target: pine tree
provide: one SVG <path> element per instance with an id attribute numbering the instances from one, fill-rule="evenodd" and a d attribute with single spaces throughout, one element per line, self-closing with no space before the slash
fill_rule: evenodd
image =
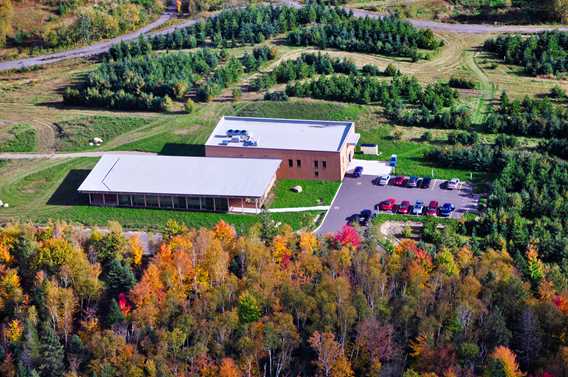
<path id="1" fill-rule="evenodd" d="M 48 377 L 63 377 L 65 372 L 64 355 L 64 349 L 54 329 L 45 323 L 42 337 L 41 338 L 41 361 L 38 369 L 40 370 L 41 376 Z"/>

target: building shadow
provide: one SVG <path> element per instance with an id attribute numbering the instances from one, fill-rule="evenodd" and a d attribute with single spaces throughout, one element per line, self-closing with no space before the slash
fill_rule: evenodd
<path id="1" fill-rule="evenodd" d="M 201 144 L 195 144 L 173 143 L 166 143 L 162 149 L 159 153 L 160 155 L 179 156 L 193 156 L 200 157 L 205 156 L 205 146 Z"/>
<path id="2" fill-rule="evenodd" d="M 78 193 L 78 188 L 88 175 L 91 170 L 79 169 L 74 169 L 69 172 L 63 181 L 48 200 L 47 204 L 52 205 L 88 205 L 88 196 Z"/>

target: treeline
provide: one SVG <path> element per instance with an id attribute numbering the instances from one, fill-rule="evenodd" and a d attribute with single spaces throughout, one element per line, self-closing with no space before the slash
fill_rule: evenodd
<path id="1" fill-rule="evenodd" d="M 564 376 L 568 371 L 565 355 L 568 324 L 567 281 L 558 275 L 558 267 L 542 261 L 534 245 L 524 245 L 523 253 L 530 262 L 523 267 L 502 243 L 498 248 L 486 248 L 463 237 L 467 223 L 449 223 L 441 230 L 434 221 L 425 223 L 422 241 L 404 240 L 384 251 L 370 232 L 363 236 L 350 226 L 318 240 L 313 233 L 294 232 L 286 225 L 278 225 L 261 215 L 260 223 L 245 234 L 237 234 L 233 227 L 221 221 L 211 229 L 189 229 L 175 222 L 168 223 L 154 255 L 145 258 L 143 245 L 136 236 L 126 237 L 117 224 L 111 224 L 107 231 L 76 229 L 61 223 L 40 228 L 16 224 L 0 229 L 0 329 L 0 376 L 23 376 L 56 377 L 199 376 L 330 376 L 334 377 L 375 376 L 431 377 L 438 376 Z"/>
<path id="2" fill-rule="evenodd" d="M 406 21 L 402 20 L 396 14 L 375 19 L 367 18 L 350 17 L 341 19 L 333 23 L 328 23 L 290 31 L 287 38 L 289 44 L 299 46 L 317 46 L 322 49 L 335 48 L 346 51 L 385 54 L 383 55 L 409 57 L 415 60 L 426 58 L 426 55 L 419 53 L 418 49 L 434 50 L 442 45 L 442 41 L 436 38 L 430 29 L 418 29 Z"/>
<path id="3" fill-rule="evenodd" d="M 542 74 L 551 75 L 561 74 L 568 71 L 568 32 L 560 31 L 548 31 L 526 37 L 519 35 L 503 35 L 487 40 L 484 44 L 484 49 L 495 54 L 506 63 L 522 66 L 527 74 L 534 75 Z"/>
<path id="4" fill-rule="evenodd" d="M 333 58 L 326 54 L 320 54 L 304 53 L 298 59 L 284 61 L 269 73 L 257 77 L 251 84 L 251 89 L 258 91 L 268 89 L 277 84 L 281 84 L 313 77 L 317 74 L 322 75 L 328 75 L 336 73 L 351 75 L 356 75 L 360 74 L 374 76 L 382 74 L 376 65 L 365 65 L 362 69 L 358 69 L 354 62 L 346 58 Z M 398 74 L 398 70 L 390 64 L 384 74 L 389 75 Z"/>
<path id="5" fill-rule="evenodd" d="M 215 16 L 186 28 L 177 29 L 173 32 L 154 36 L 147 40 L 141 39 L 114 47 L 108 52 L 112 56 L 120 55 L 136 56 L 141 49 L 140 44 L 148 46 L 153 50 L 165 50 L 186 49 L 200 47 L 206 47 L 211 44 L 216 47 L 232 48 L 247 44 L 256 44 L 261 43 L 277 34 L 284 33 L 310 23 L 319 23 L 336 22 L 340 19 L 348 17 L 348 13 L 338 8 L 334 8 L 319 4 L 311 3 L 298 9 L 286 6 L 261 6 L 253 5 L 242 8 L 235 8 L 224 11 Z"/>
<path id="6" fill-rule="evenodd" d="M 252 53 L 246 53 L 240 58 L 228 58 L 223 50 L 219 51 L 203 49 L 193 53 L 181 53 L 149 54 L 106 61 L 100 65 L 96 71 L 90 73 L 79 88 L 67 88 L 64 93 L 65 104 L 95 107 L 103 107 L 130 110 L 139 110 L 162 111 L 167 109 L 173 99 L 183 100 L 192 90 L 196 90 L 198 100 L 206 101 L 237 80 L 244 71 L 255 71 L 263 62 L 274 58 L 274 51 L 267 47 L 254 48 Z"/>
<path id="7" fill-rule="evenodd" d="M 505 92 L 503 92 L 498 105 L 493 107 L 480 128 L 485 132 L 498 133 L 502 133 L 520 136 L 525 136 L 543 138 L 558 138 L 563 139 L 568 138 L 568 111 L 565 107 L 553 104 L 550 100 L 546 98 L 541 100 L 526 97 L 522 100 L 510 100 Z"/>

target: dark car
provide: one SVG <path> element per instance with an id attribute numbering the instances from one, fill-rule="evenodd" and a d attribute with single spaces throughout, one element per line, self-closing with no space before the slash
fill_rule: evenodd
<path id="1" fill-rule="evenodd" d="M 454 205 L 450 203 L 444 203 L 439 209 L 438 211 L 440 216 L 443 217 L 449 217 L 455 209 Z"/>
<path id="2" fill-rule="evenodd" d="M 410 210 L 410 202 L 406 200 L 404 201 L 402 201 L 398 208 L 398 213 L 403 214 L 408 214 Z"/>
<path id="3" fill-rule="evenodd" d="M 416 187 L 419 188 L 422 186 L 423 178 L 419 178 L 417 179 L 417 183 Z"/>
<path id="4" fill-rule="evenodd" d="M 433 200 L 432 202 L 431 200 L 426 210 L 426 215 L 431 216 L 436 216 L 437 214 L 439 204 L 438 201 Z"/>
<path id="5" fill-rule="evenodd" d="M 349 224 L 359 224 L 360 222 L 360 214 L 356 213 L 358 214 L 354 214 L 348 217 L 347 222 Z"/>
<path id="6" fill-rule="evenodd" d="M 406 180 L 406 177 L 404 176 L 396 176 L 393 181 L 393 185 L 398 186 L 403 186 Z"/>
<path id="7" fill-rule="evenodd" d="M 359 225 L 363 226 L 367 226 L 369 221 L 373 218 L 373 213 L 372 211 L 368 209 L 363 209 L 365 210 L 362 210 L 359 216 Z"/>
<path id="8" fill-rule="evenodd" d="M 378 204 L 378 207 L 380 211 L 391 211 L 394 209 L 396 201 L 394 198 L 387 198 L 387 199 L 383 201 Z"/>
<path id="9" fill-rule="evenodd" d="M 424 177 L 423 179 L 420 187 L 424 189 L 426 189 L 430 187 L 432 179 L 429 177 Z"/>
<path id="10" fill-rule="evenodd" d="M 356 166 L 354 170 L 352 176 L 357 178 L 361 176 L 363 172 L 363 167 L 361 166 Z"/>
<path id="11" fill-rule="evenodd" d="M 418 187 L 417 186 L 417 177 L 413 176 L 411 176 L 408 180 L 406 184 L 407 187 L 412 188 Z"/>

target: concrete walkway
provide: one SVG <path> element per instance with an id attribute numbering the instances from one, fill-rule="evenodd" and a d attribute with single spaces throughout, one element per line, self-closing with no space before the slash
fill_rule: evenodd
<path id="1" fill-rule="evenodd" d="M 266 209 L 267 212 L 274 213 L 302 212 L 315 211 L 325 211 L 329 210 L 330 206 L 314 206 L 310 207 L 299 207 L 277 208 L 272 208 Z M 240 214 L 238 213 L 247 214 L 258 214 L 263 211 L 260 209 L 249 208 L 231 207 L 230 210 L 231 213 Z"/>

